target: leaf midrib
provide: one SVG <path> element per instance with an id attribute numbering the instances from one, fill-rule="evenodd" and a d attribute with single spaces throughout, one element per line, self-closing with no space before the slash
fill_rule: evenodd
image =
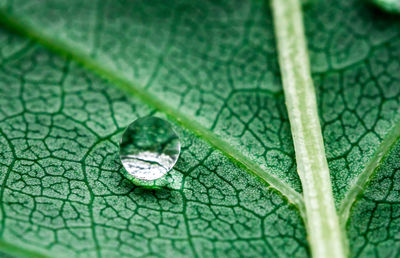
<path id="1" fill-rule="evenodd" d="M 39 43 L 48 49 L 66 58 L 71 59 L 115 85 L 131 95 L 137 97 L 146 104 L 164 114 L 169 118 L 211 145 L 249 173 L 257 177 L 260 181 L 265 182 L 271 187 L 275 189 L 282 195 L 288 199 L 288 201 L 296 206 L 304 220 L 306 220 L 304 204 L 302 195 L 273 175 L 269 173 L 247 157 L 238 151 L 229 144 L 218 137 L 208 129 L 179 111 L 173 108 L 145 90 L 133 82 L 121 76 L 115 71 L 92 60 L 90 56 L 77 48 L 61 41 L 52 39 L 45 34 L 37 30 L 30 24 L 26 20 L 22 23 L 10 15 L 3 8 L 0 12 L 0 23 L 9 29 L 19 34 L 27 37 Z"/>

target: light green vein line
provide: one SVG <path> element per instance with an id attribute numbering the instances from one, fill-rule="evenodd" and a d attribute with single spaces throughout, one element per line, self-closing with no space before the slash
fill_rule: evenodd
<path id="1" fill-rule="evenodd" d="M 357 199 L 364 191 L 368 183 L 375 174 L 383 162 L 387 157 L 395 145 L 400 139 L 400 119 L 385 137 L 377 149 L 364 170 L 358 177 L 356 181 L 348 192 L 339 209 L 339 217 L 343 228 L 345 228 L 347 222 L 350 215 L 351 208 Z"/>
<path id="2" fill-rule="evenodd" d="M 4 10 L 0 10 L 0 23 L 19 34 L 26 36 L 38 42 L 49 49 L 65 57 L 72 59 L 129 93 L 137 97 L 150 106 L 165 114 L 172 120 L 176 122 L 210 144 L 247 171 L 268 184 L 282 194 L 291 203 L 297 206 L 301 215 L 305 220 L 304 213 L 304 204 L 302 196 L 281 180 L 264 170 L 257 164 L 235 149 L 229 144 L 219 138 L 208 129 L 184 114 L 164 103 L 155 96 L 147 92 L 133 82 L 121 76 L 117 72 L 102 64 L 96 62 L 87 54 L 77 48 L 59 40 L 52 39 L 45 34 L 37 30 L 26 22 L 22 23 Z"/>
<path id="3" fill-rule="evenodd" d="M 314 257 L 323 258 L 340 258 L 346 256 L 345 241 L 345 236 L 342 232 L 334 203 L 331 181 L 324 146 L 320 123 L 318 114 L 316 96 L 311 74 L 303 23 L 302 13 L 300 0 L 271 0 L 279 57 L 279 63 L 282 77 L 284 92 L 294 144 L 296 155 L 297 170 L 302 184 L 307 220 L 307 229 L 311 250 Z"/>
<path id="4" fill-rule="evenodd" d="M 28 258 L 44 258 L 49 257 L 37 252 L 23 248 L 20 247 L 10 243 L 0 240 L 0 251 L 12 256 Z M 1 257 L 1 252 L 0 255 Z"/>

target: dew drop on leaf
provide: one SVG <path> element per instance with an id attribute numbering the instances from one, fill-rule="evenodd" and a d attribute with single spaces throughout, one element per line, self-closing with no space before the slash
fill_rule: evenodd
<path id="1" fill-rule="evenodd" d="M 369 0 L 371 1 L 376 5 L 382 9 L 389 12 L 396 13 L 400 13 L 400 0 Z"/>
<path id="2" fill-rule="evenodd" d="M 179 138 L 172 128 L 170 123 L 160 118 L 148 116 L 146 117 L 139 118 L 129 125 L 123 135 L 120 144 L 120 159 L 127 173 L 126 177 L 129 179 L 133 178 L 144 180 L 154 180 L 160 178 L 170 171 L 175 164 L 180 154 L 180 142 Z"/>

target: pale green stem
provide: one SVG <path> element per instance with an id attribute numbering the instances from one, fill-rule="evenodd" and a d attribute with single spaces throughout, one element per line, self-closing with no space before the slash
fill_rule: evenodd
<path id="1" fill-rule="evenodd" d="M 281 72 L 285 97 L 294 143 L 298 173 L 301 179 L 306 210 L 306 224 L 311 251 L 313 256 L 319 258 L 332 257 L 337 258 L 346 257 L 346 252 L 343 238 L 335 208 L 329 171 L 326 158 L 317 108 L 315 92 L 311 75 L 303 24 L 301 5 L 299 0 L 272 0 L 272 7 L 274 19 L 275 32 L 277 40 Z"/>

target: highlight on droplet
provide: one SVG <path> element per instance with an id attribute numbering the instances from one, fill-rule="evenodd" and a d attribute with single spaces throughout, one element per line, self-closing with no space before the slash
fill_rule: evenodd
<path id="1" fill-rule="evenodd" d="M 127 179 L 134 178 L 144 180 L 154 180 L 160 178 L 166 174 L 172 169 L 179 157 L 181 146 L 179 138 L 173 129 L 170 123 L 158 117 L 147 116 L 139 118 L 129 125 L 123 134 L 120 143 L 120 149 L 119 154 L 121 162 L 125 170 Z"/>

